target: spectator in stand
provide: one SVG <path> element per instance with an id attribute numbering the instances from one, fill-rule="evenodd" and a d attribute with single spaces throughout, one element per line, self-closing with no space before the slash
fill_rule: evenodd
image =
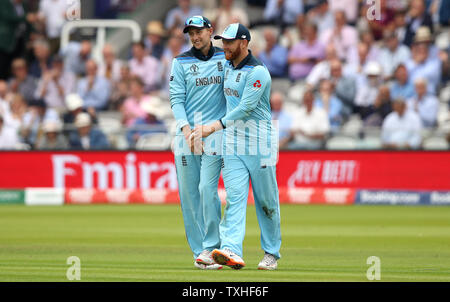
<path id="1" fill-rule="evenodd" d="M 163 54 L 165 48 L 164 43 L 164 39 L 166 35 L 166 32 L 163 25 L 161 21 L 154 20 L 147 23 L 147 35 L 144 41 L 145 47 L 149 54 L 150 55 L 160 60 Z"/>
<path id="2" fill-rule="evenodd" d="M 203 15 L 203 11 L 201 7 L 191 6 L 190 0 L 177 0 L 178 6 L 170 10 L 167 15 L 165 21 L 165 28 L 170 32 L 175 28 L 179 28 L 183 29 L 185 20 L 195 15 Z"/>
<path id="3" fill-rule="evenodd" d="M 432 19 L 430 15 L 426 9 L 426 5 L 424 0 L 411 0 L 409 10 L 406 16 L 406 28 L 405 35 L 403 43 L 410 47 L 414 40 L 416 34 L 419 28 L 423 26 L 428 27 L 430 32 L 433 32 L 433 23 Z"/>
<path id="4" fill-rule="evenodd" d="M 0 115 L 8 117 L 10 114 L 10 100 L 9 102 L 10 95 L 8 85 L 6 81 L 2 80 L 0 80 Z"/>
<path id="5" fill-rule="evenodd" d="M 419 78 L 426 78 L 428 82 L 428 93 L 436 94 L 440 83 L 442 70 L 441 67 L 442 63 L 439 58 L 435 50 L 433 52 L 429 42 L 431 34 L 426 27 L 422 27 L 417 33 L 414 39 L 411 52 L 412 56 L 406 63 L 407 68 L 412 82 Z"/>
<path id="6" fill-rule="evenodd" d="M 116 52 L 113 46 L 109 44 L 106 44 L 102 51 L 103 58 L 103 62 L 99 64 L 98 69 L 98 75 L 105 78 L 111 82 L 116 82 L 120 79 L 120 75 L 122 63 L 122 61 L 116 58 Z"/>
<path id="7" fill-rule="evenodd" d="M 399 43 L 398 37 L 396 35 L 393 31 L 385 31 L 384 36 L 384 45 L 380 52 L 377 60 L 381 65 L 383 69 L 383 75 L 385 80 L 388 80 L 392 78 L 394 74 L 394 71 L 399 64 L 403 64 L 407 62 L 410 58 L 410 51 L 408 47 Z"/>
<path id="8" fill-rule="evenodd" d="M 64 65 L 66 70 L 71 72 L 78 76 L 84 76 L 86 72 L 85 68 L 86 66 L 86 62 L 91 59 L 92 45 L 91 40 L 85 39 L 80 42 L 72 41 L 64 48 L 66 49 L 61 49 L 60 53 L 65 59 Z"/>
<path id="9" fill-rule="evenodd" d="M 212 23 L 215 32 L 222 33 L 229 24 L 236 23 L 240 23 L 247 27 L 249 26 L 249 19 L 247 13 L 243 8 L 239 7 L 234 4 L 234 0 L 220 0 L 220 4 L 218 8 L 211 11 L 211 13 L 206 16 Z"/>
<path id="10" fill-rule="evenodd" d="M 71 149 L 86 150 L 103 150 L 110 149 L 110 144 L 107 138 L 104 133 L 100 130 L 93 127 L 90 115 L 88 113 L 82 112 L 77 115 L 75 121 L 75 125 L 78 130 L 71 133 L 69 139 L 70 147 Z"/>
<path id="11" fill-rule="evenodd" d="M 438 98 L 434 95 L 430 94 L 427 90 L 427 80 L 423 78 L 420 78 L 415 80 L 414 84 L 415 88 L 415 95 L 411 98 L 407 100 L 407 105 L 408 109 L 415 111 L 420 116 L 422 123 L 423 127 L 432 127 L 436 126 L 439 107 L 439 102 Z"/>
<path id="12" fill-rule="evenodd" d="M 366 43 L 361 42 L 358 44 L 357 51 L 357 55 L 356 60 L 351 61 L 353 62 L 348 62 L 345 64 L 343 72 L 348 75 L 355 77 L 359 85 L 361 82 L 361 80 L 365 78 L 364 71 L 366 67 L 366 66 L 370 60 L 368 58 L 370 48 L 369 47 Z"/>
<path id="13" fill-rule="evenodd" d="M 330 66 L 332 61 L 336 59 L 339 60 L 335 49 L 333 45 L 329 44 L 330 45 L 326 45 L 325 52 L 325 60 L 318 62 L 313 68 L 306 78 L 306 83 L 309 89 L 314 89 L 319 83 L 321 79 L 329 79 L 331 75 L 330 74 Z"/>
<path id="14" fill-rule="evenodd" d="M 19 137 L 16 131 L 12 128 L 6 126 L 5 123 L 3 115 L 0 112 L 0 150 L 11 149 L 16 149 L 16 148 L 20 142 Z"/>
<path id="15" fill-rule="evenodd" d="M 121 66 L 120 79 L 116 82 L 113 83 L 112 87 L 112 91 L 109 103 L 109 110 L 119 110 L 125 100 L 129 95 L 129 89 L 130 83 L 132 76 L 129 67 L 127 63 L 126 63 Z"/>
<path id="16" fill-rule="evenodd" d="M 320 0 L 315 7 L 308 11 L 307 16 L 308 20 L 316 25 L 318 29 L 318 33 L 319 37 L 327 30 L 333 28 L 335 19 L 333 11 L 329 7 L 329 0 Z"/>
<path id="17" fill-rule="evenodd" d="M 54 56 L 51 69 L 45 72 L 39 81 L 35 93 L 35 98 L 44 99 L 49 108 L 53 108 L 60 112 L 65 110 L 65 96 L 75 91 L 76 82 L 76 78 L 74 74 L 64 70 L 64 62 L 63 58 L 59 56 Z"/>
<path id="18" fill-rule="evenodd" d="M 109 97 L 111 93 L 111 84 L 105 77 L 99 76 L 97 71 L 98 69 L 97 64 L 93 59 L 86 61 L 86 76 L 78 81 L 76 92 L 82 98 L 84 102 L 83 107 L 91 111 L 99 111 L 107 109 Z"/>
<path id="19" fill-rule="evenodd" d="M 9 113 L 4 115 L 5 123 L 7 126 L 13 129 L 15 133 L 19 133 L 22 127 L 24 117 L 27 111 L 27 106 L 25 101 L 20 94 L 13 94 L 10 101 L 9 106 Z"/>
<path id="20" fill-rule="evenodd" d="M 392 105 L 389 87 L 388 85 L 383 85 L 379 87 L 378 93 L 373 106 L 373 111 L 364 121 L 364 126 L 375 127 L 381 127 L 382 123 L 385 118 L 392 110 Z"/>
<path id="21" fill-rule="evenodd" d="M 265 39 L 266 45 L 265 49 L 258 54 L 258 57 L 261 61 L 268 69 L 272 77 L 272 78 L 287 77 L 287 66 L 288 50 L 284 47 L 277 43 L 277 36 L 274 28 L 266 28 L 263 33 Z"/>
<path id="22" fill-rule="evenodd" d="M 422 139 L 421 136 L 422 124 L 419 116 L 415 111 L 407 110 L 407 106 L 405 100 L 401 99 L 395 99 L 393 102 L 393 112 L 387 115 L 382 125 L 381 140 L 382 138 L 383 147 L 387 149 L 416 149 L 420 148 Z"/>
<path id="23" fill-rule="evenodd" d="M 9 81 L 9 87 L 12 93 L 20 93 L 25 99 L 28 104 L 34 99 L 34 95 L 37 85 L 36 78 L 30 75 L 29 75 L 26 61 L 22 58 L 18 58 L 12 61 L 12 69 L 13 77 Z"/>
<path id="24" fill-rule="evenodd" d="M 314 66 L 314 65 L 325 58 L 325 48 L 323 44 L 317 39 L 317 29 L 315 25 L 310 23 L 305 25 L 305 40 L 298 43 L 290 50 L 288 55 L 289 73 L 289 78 L 293 81 L 306 78 Z"/>
<path id="25" fill-rule="evenodd" d="M 62 133 L 62 126 L 60 122 L 54 121 L 47 121 L 43 123 L 42 132 L 43 130 L 44 134 L 41 138 L 36 144 L 36 149 L 41 150 L 64 150 L 68 149 L 68 143 L 66 139 Z"/>
<path id="26" fill-rule="evenodd" d="M 354 110 L 354 102 L 356 94 L 357 88 L 355 79 L 351 76 L 343 75 L 342 69 L 342 65 L 341 60 L 335 59 L 330 62 L 330 79 L 334 87 L 334 92 L 336 96 L 342 103 L 342 118 L 345 120 L 351 115 Z"/>
<path id="27" fill-rule="evenodd" d="M 50 54 L 56 54 L 59 50 L 60 44 L 60 40 L 62 28 L 66 22 L 67 14 L 69 7 L 70 2 L 66 0 L 41 0 L 39 6 L 38 16 L 39 20 L 45 24 L 46 32 L 46 36 L 48 37 L 50 45 Z"/>
<path id="28" fill-rule="evenodd" d="M 185 43 L 185 37 L 182 30 L 177 28 L 178 29 L 173 30 L 167 44 L 167 48 L 165 49 L 161 59 L 161 72 L 160 70 L 161 75 L 162 87 L 163 85 L 162 92 L 167 96 L 169 96 L 169 83 L 171 71 L 172 63 L 173 59 L 177 56 L 186 51 L 188 51 L 191 47 L 190 45 Z"/>
<path id="29" fill-rule="evenodd" d="M 324 109 L 327 113 L 329 119 L 330 129 L 333 133 L 338 131 L 343 121 L 343 105 L 341 100 L 336 96 L 332 82 L 325 79 L 320 82 L 319 86 L 319 90 L 317 95 L 315 99 L 314 106 Z"/>
<path id="30" fill-rule="evenodd" d="M 319 38 L 319 39 L 323 45 L 327 45 L 332 43 L 336 49 L 338 57 L 342 60 L 347 60 L 347 55 L 352 48 L 356 48 L 358 44 L 358 34 L 355 28 L 351 26 L 347 25 L 347 22 L 345 12 L 340 10 L 335 12 L 335 26 L 323 32 Z"/>
<path id="31" fill-rule="evenodd" d="M 51 64 L 50 51 L 50 47 L 47 41 L 43 40 L 37 40 L 33 42 L 33 49 L 35 60 L 31 64 L 29 70 L 30 75 L 38 79 L 50 68 Z"/>
<path id="32" fill-rule="evenodd" d="M 450 0 L 434 0 L 431 9 L 430 7 L 431 13 L 432 13 L 436 14 L 437 18 L 437 19 L 442 27 L 450 25 Z"/>
<path id="33" fill-rule="evenodd" d="M 274 91 L 271 95 L 270 101 L 272 120 L 278 126 L 278 130 L 279 148 L 281 149 L 285 149 L 291 139 L 290 131 L 293 123 L 292 116 L 287 112 L 283 109 L 284 97 L 282 93 L 278 91 Z"/>
<path id="34" fill-rule="evenodd" d="M 374 61 L 370 61 L 365 67 L 364 71 L 365 77 L 358 85 L 357 91 L 355 99 L 355 110 L 361 117 L 364 120 L 371 114 L 374 112 L 374 108 L 373 108 L 379 89 L 383 82 L 382 77 L 382 70 L 380 64 Z"/>
<path id="35" fill-rule="evenodd" d="M 289 149 L 320 149 L 324 144 L 327 136 L 330 130 L 329 119 L 326 111 L 322 108 L 314 106 L 314 95 L 312 91 L 308 90 L 303 94 L 303 104 L 299 110 L 293 114 L 293 121 L 291 135 L 293 137 L 293 141 L 289 145 Z"/>
<path id="36" fill-rule="evenodd" d="M 154 57 L 147 55 L 145 50 L 145 46 L 143 42 L 137 42 L 132 45 L 133 58 L 129 61 L 129 65 L 130 69 L 132 75 L 139 76 L 143 81 L 145 85 L 144 91 L 147 93 L 157 91 L 160 87 L 160 62 Z"/>
<path id="37" fill-rule="evenodd" d="M 37 17 L 35 13 L 27 13 L 21 1 L 8 1 L 4 0 L 0 2 L 0 79 L 7 80 L 10 76 L 10 66 L 14 58 L 22 56 L 24 53 L 24 45 L 27 39 L 30 24 L 36 21 Z"/>
<path id="38" fill-rule="evenodd" d="M 267 0 L 265 8 L 263 17 L 266 22 L 273 24 L 279 25 L 282 30 L 287 26 L 296 24 L 297 19 L 298 15 L 303 14 L 303 0 Z"/>
<path id="39" fill-rule="evenodd" d="M 130 126 L 127 133 L 127 137 L 128 143 L 130 147 L 134 148 L 137 142 L 142 136 L 146 136 L 158 133 L 165 133 L 167 132 L 166 128 L 164 124 L 160 119 L 161 113 L 159 108 L 161 100 L 153 96 L 151 102 L 141 102 L 140 106 L 142 110 L 146 114 L 142 117 L 136 118 Z"/>
<path id="40" fill-rule="evenodd" d="M 349 24 L 354 26 L 356 23 L 358 16 L 358 11 L 359 13 L 358 6 L 358 0 L 328 0 L 331 12 L 341 11 L 345 11 L 346 19 L 348 23 Z"/>
<path id="41" fill-rule="evenodd" d="M 122 114 L 122 122 L 125 126 L 129 127 L 134 123 L 137 118 L 143 118 L 146 116 L 146 112 L 142 108 L 141 104 L 145 102 L 152 102 L 154 98 L 144 93 L 144 83 L 140 78 L 135 76 L 131 79 L 130 84 L 130 95 L 125 101 L 122 106 L 120 110 Z"/>
<path id="42" fill-rule="evenodd" d="M 90 112 L 83 108 L 83 101 L 78 94 L 70 94 L 66 96 L 65 100 L 67 111 L 63 116 L 63 121 L 65 126 L 64 133 L 68 138 L 72 132 L 76 132 L 75 127 L 74 129 L 75 120 L 78 114 L 84 112 L 90 115 L 91 120 L 92 124 L 97 124 L 98 122 L 95 110 L 90 110 Z"/>
<path id="43" fill-rule="evenodd" d="M 407 100 L 412 97 L 413 97 L 415 93 L 414 86 L 409 79 L 408 70 L 404 64 L 400 64 L 395 68 L 394 75 L 394 80 L 391 85 L 390 92 L 392 98 L 394 99 L 401 98 Z"/>
<path id="44" fill-rule="evenodd" d="M 36 142 L 39 140 L 42 135 L 42 126 L 44 122 L 49 121 L 59 121 L 59 115 L 53 108 L 48 108 L 44 100 L 39 99 L 32 101 L 29 105 L 29 109 L 23 117 L 22 129 L 21 130 L 21 135 L 25 142 L 26 143 L 33 147 L 35 147 Z"/>

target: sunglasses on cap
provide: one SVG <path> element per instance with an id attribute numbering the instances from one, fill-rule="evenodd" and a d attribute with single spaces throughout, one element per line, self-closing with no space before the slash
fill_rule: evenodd
<path id="1" fill-rule="evenodd" d="M 183 31 L 185 34 L 188 30 L 188 28 L 192 26 L 193 27 L 201 28 L 205 27 L 207 28 L 211 28 L 211 23 L 205 18 L 201 16 L 195 16 L 188 18 L 185 22 L 185 27 Z"/>

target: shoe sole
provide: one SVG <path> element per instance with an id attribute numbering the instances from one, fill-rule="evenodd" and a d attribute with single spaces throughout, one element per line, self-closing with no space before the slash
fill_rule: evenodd
<path id="1" fill-rule="evenodd" d="M 215 264 L 217 263 L 211 262 L 206 262 L 199 258 L 197 258 L 196 261 L 198 264 L 210 265 Z"/>
<path id="2" fill-rule="evenodd" d="M 258 270 L 275 270 L 278 268 L 275 267 L 271 268 L 267 267 L 258 267 Z"/>
<path id="3" fill-rule="evenodd" d="M 238 270 L 246 266 L 244 262 L 239 262 L 235 261 L 226 255 L 221 252 L 217 250 L 216 250 L 212 252 L 212 256 L 215 262 L 219 264 L 228 266 L 232 268 Z"/>
<path id="4" fill-rule="evenodd" d="M 223 268 L 223 266 L 221 265 L 216 268 L 206 268 L 211 265 L 205 265 L 205 267 L 204 268 L 196 266 L 197 269 L 204 270 L 219 270 Z M 199 262 L 198 264 L 200 264 Z M 204 265 L 203 263 L 202 265 Z"/>

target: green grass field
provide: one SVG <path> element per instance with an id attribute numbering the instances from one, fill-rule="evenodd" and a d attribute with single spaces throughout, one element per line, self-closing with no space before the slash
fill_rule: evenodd
<path id="1" fill-rule="evenodd" d="M 364 206 L 317 206 L 283 205 L 281 209 L 282 223 L 282 257 L 277 271 L 259 271 L 255 268 L 262 256 L 259 243 L 259 230 L 253 205 L 248 207 L 246 237 L 244 243 L 244 259 L 248 265 L 238 272 L 227 267 L 219 271 L 201 271 L 194 268 L 193 259 L 185 238 L 181 212 L 179 205 L 96 205 L 51 207 L 2 205 L 0 209 L 0 281 L 67 281 L 66 271 L 70 266 L 65 262 L 69 256 L 78 256 L 81 261 L 81 281 L 268 281 L 367 281 L 366 272 L 369 267 L 366 261 L 369 256 L 378 256 L 381 260 L 381 281 L 450 281 L 450 207 Z"/>

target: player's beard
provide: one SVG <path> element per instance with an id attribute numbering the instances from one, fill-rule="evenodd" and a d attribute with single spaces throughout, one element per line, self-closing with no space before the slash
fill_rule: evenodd
<path id="1" fill-rule="evenodd" d="M 225 56 L 228 61 L 232 61 L 239 57 L 241 53 L 240 43 L 236 49 L 237 50 L 231 51 L 227 51 L 225 52 Z"/>

